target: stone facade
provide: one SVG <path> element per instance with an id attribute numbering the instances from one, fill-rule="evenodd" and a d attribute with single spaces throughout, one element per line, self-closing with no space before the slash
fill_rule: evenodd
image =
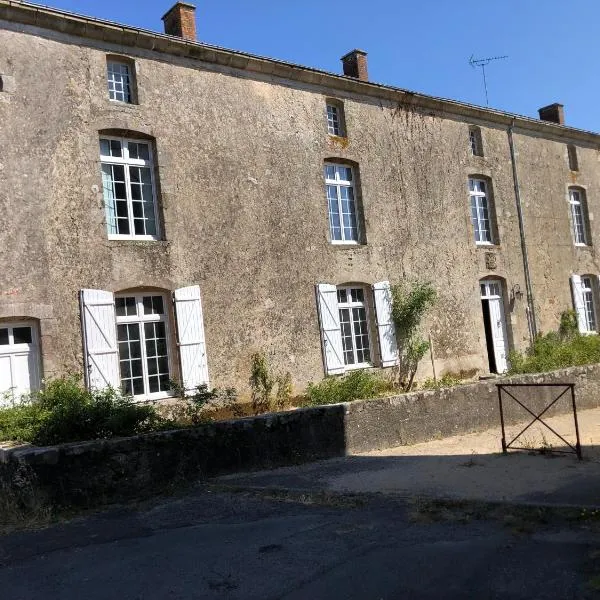
<path id="1" fill-rule="evenodd" d="M 297 390 L 325 375 L 314 284 L 428 279 L 436 286 L 440 299 L 425 323 L 434 343 L 436 371 L 490 370 L 479 288 L 481 278 L 492 277 L 502 280 L 509 348 L 524 349 L 530 341 L 526 298 L 510 291 L 527 291 L 507 129 L 513 126 L 517 169 L 538 331 L 555 328 L 561 311 L 572 307 L 570 275 L 600 273 L 594 245 L 574 246 L 568 188 L 575 184 L 586 191 L 591 241 L 600 237 L 594 214 L 600 201 L 599 136 L 550 123 L 436 99 L 359 80 L 206 46 L 185 40 L 73 17 L 56 11 L 0 0 L 0 205 L 0 320 L 33 319 L 39 324 L 44 377 L 83 369 L 79 292 L 83 287 L 117 292 L 133 289 L 173 290 L 196 284 L 201 288 L 210 384 L 246 388 L 252 352 L 272 352 L 274 366 L 291 372 Z M 108 240 L 98 143 L 101 132 L 150 139 L 155 150 L 155 175 L 162 235 L 160 240 Z M 322 166 L 330 159 L 355 166 L 366 243 L 351 246 L 331 244 Z M 467 185 L 468 176 L 483 176 L 492 184 L 498 244 L 475 245 Z M 133 68 L 136 104 L 110 101 L 107 89 L 107 56 L 124 57 Z M 326 99 L 343 102 L 347 136 L 341 138 L 327 134 Z M 480 127 L 484 157 L 469 154 L 469 127 Z M 579 171 L 569 171 L 567 144 L 576 146 Z M 172 375 L 178 374 L 177 347 L 171 341 Z M 428 376 L 432 366 L 425 360 L 420 376 Z"/>

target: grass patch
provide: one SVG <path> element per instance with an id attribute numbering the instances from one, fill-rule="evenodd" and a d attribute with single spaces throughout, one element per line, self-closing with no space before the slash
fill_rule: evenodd
<path id="1" fill-rule="evenodd" d="M 576 366 L 588 365 L 600 362 L 600 335 L 582 335 L 572 332 L 566 333 L 559 331 L 539 336 L 528 350 L 523 353 L 512 351 L 509 357 L 511 367 L 509 374 L 541 373 Z"/>
<path id="2" fill-rule="evenodd" d="M 367 399 L 377 397 L 393 390 L 391 382 L 376 373 L 363 370 L 357 370 L 340 377 L 328 377 L 316 384 L 310 383 L 307 388 L 307 405 L 314 406 L 332 404 L 361 399 Z"/>

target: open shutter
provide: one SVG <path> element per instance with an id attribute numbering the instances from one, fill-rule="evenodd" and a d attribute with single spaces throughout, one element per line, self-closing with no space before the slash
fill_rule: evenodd
<path id="1" fill-rule="evenodd" d="M 104 389 L 110 386 L 116 389 L 120 388 L 120 370 L 117 339 L 114 295 L 109 291 L 85 289 L 80 291 L 80 302 L 84 349 L 85 376 L 88 389 Z"/>
<path id="2" fill-rule="evenodd" d="M 395 327 L 392 318 L 392 296 L 389 280 L 373 284 L 373 291 L 377 323 L 381 361 L 381 367 L 388 367 L 398 364 L 398 353 Z"/>
<path id="3" fill-rule="evenodd" d="M 583 297 L 581 276 L 574 274 L 571 277 L 571 284 L 574 309 L 577 315 L 578 328 L 580 333 L 584 333 L 588 331 L 584 299 Z"/>
<path id="4" fill-rule="evenodd" d="M 345 365 L 343 355 L 343 351 L 336 286 L 328 284 L 317 284 L 316 291 L 323 348 L 323 353 L 325 364 L 325 370 L 327 375 L 341 374 L 345 371 Z"/>
<path id="5" fill-rule="evenodd" d="M 174 297 L 180 357 L 182 384 L 187 393 L 193 391 L 200 385 L 209 383 L 202 307 L 200 289 L 198 285 L 175 290 Z"/>

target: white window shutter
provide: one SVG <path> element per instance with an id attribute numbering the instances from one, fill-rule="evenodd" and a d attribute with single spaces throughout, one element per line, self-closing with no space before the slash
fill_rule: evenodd
<path id="1" fill-rule="evenodd" d="M 581 276 L 574 274 L 571 277 L 571 284 L 574 309 L 576 313 L 579 331 L 580 333 L 584 333 L 588 331 L 584 299 L 582 289 L 582 281 Z"/>
<path id="2" fill-rule="evenodd" d="M 382 367 L 389 367 L 398 364 L 398 353 L 395 326 L 392 319 L 392 296 L 389 280 L 373 284 L 373 291 L 376 315 Z"/>
<path id="3" fill-rule="evenodd" d="M 200 289 L 198 285 L 175 290 L 174 299 L 177 322 L 178 339 L 181 369 L 182 384 L 186 392 L 192 392 L 199 386 L 203 384 L 209 385 L 205 337 Z"/>
<path id="4" fill-rule="evenodd" d="M 342 341 L 336 286 L 328 284 L 317 284 L 316 291 L 325 366 L 326 375 L 342 374 L 345 370 Z"/>
<path id="5" fill-rule="evenodd" d="M 102 390 L 110 386 L 116 389 L 120 389 L 120 370 L 117 337 L 114 295 L 108 291 L 88 289 L 83 289 L 80 293 L 80 302 L 84 349 L 85 378 L 88 389 Z"/>

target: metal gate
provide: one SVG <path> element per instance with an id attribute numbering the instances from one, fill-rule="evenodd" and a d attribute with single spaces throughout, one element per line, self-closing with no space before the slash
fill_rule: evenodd
<path id="1" fill-rule="evenodd" d="M 521 436 L 534 424 L 538 422 L 548 429 L 572 450 L 552 450 L 552 452 L 576 454 L 580 461 L 582 456 L 575 398 L 575 384 L 567 383 L 549 383 L 547 384 L 497 384 L 500 416 L 502 432 L 502 448 L 505 455 L 509 449 L 522 450 L 530 449 L 514 445 Z M 572 407 L 576 439 L 575 447 L 551 427 L 542 417 L 551 408 L 562 398 L 569 400 Z M 507 444 L 503 402 L 507 399 L 514 401 L 532 416 L 533 420 L 512 439 Z M 526 390 L 530 388 L 541 388 L 539 387 L 554 388 L 556 396 L 538 415 L 526 405 L 525 401 L 516 397 L 517 390 Z"/>

